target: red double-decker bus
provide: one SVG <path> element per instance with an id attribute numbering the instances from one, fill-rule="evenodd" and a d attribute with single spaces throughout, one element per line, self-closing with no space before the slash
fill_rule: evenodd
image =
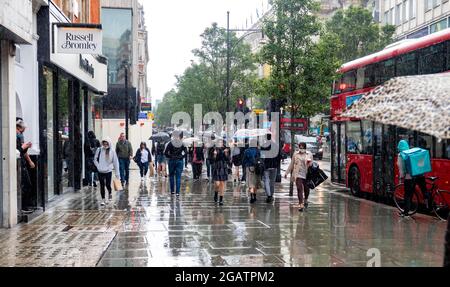
<path id="1" fill-rule="evenodd" d="M 397 145 L 400 139 L 406 139 L 412 147 L 421 147 L 429 150 L 432 157 L 432 172 L 426 176 L 436 176 L 440 178 L 438 182 L 439 187 L 446 190 L 450 190 L 450 140 L 440 141 L 430 135 L 389 125 L 385 125 L 365 120 L 341 117 L 342 112 L 355 101 L 365 94 L 393 77 L 427 74 L 444 73 L 450 71 L 450 28 L 418 39 L 410 40 L 394 44 L 379 52 L 344 64 L 339 71 L 341 78 L 334 83 L 331 98 L 331 135 L 332 141 L 331 152 L 332 182 L 343 184 L 349 187 L 353 195 L 371 195 L 381 199 L 387 199 L 391 197 L 398 180 L 398 172 L 396 164 L 397 154 Z"/>

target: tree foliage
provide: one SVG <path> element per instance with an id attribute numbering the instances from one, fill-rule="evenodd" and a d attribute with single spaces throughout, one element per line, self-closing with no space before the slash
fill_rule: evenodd
<path id="1" fill-rule="evenodd" d="M 289 111 L 293 117 L 309 117 L 325 110 L 328 105 L 329 88 L 340 63 L 337 58 L 335 51 L 339 48 L 339 44 L 334 35 L 323 33 L 321 24 L 315 14 L 318 10 L 317 2 L 313 0 L 273 0 L 274 17 L 265 21 L 264 28 L 269 42 L 262 49 L 261 56 L 264 62 L 272 66 L 272 73 L 268 85 L 268 93 L 274 97 L 285 101 Z"/>
<path id="2" fill-rule="evenodd" d="M 176 90 L 169 92 L 163 100 L 163 107 L 169 107 L 167 111 L 171 116 L 174 112 L 183 111 L 188 113 L 193 116 L 194 104 L 201 104 L 204 113 L 215 111 L 225 114 L 227 101 L 226 94 L 227 50 L 227 34 L 226 30 L 213 23 L 211 27 L 206 28 L 204 32 L 201 36 L 202 44 L 200 48 L 193 50 L 193 54 L 197 57 L 198 61 L 192 63 L 181 76 L 177 76 Z M 250 47 L 231 33 L 230 39 L 232 50 L 231 54 L 230 85 L 230 108 L 234 108 L 235 103 L 237 99 L 251 94 L 256 80 L 256 76 L 253 72 L 256 68 L 254 55 L 252 55 Z M 170 119 L 166 122 L 167 113 L 160 122 L 166 124 L 170 123 Z"/>
<path id="3" fill-rule="evenodd" d="M 347 9 L 337 11 L 330 21 L 325 24 L 328 32 L 335 34 L 337 39 L 341 42 L 342 47 L 338 52 L 338 56 L 344 63 L 370 54 L 382 49 L 393 41 L 393 36 L 395 32 L 395 26 L 389 25 L 381 26 L 373 21 L 373 17 L 370 11 L 364 8 L 352 6 Z"/>

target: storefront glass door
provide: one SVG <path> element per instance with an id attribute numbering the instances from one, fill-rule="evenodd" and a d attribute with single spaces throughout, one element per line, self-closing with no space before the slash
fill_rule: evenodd
<path id="1" fill-rule="evenodd" d="M 48 200 L 51 200 L 56 195 L 55 188 L 55 162 L 54 158 L 55 152 L 54 122 L 54 79 L 53 72 L 45 67 L 44 69 L 44 76 L 46 92 L 46 110 L 47 108 L 46 117 L 46 136 L 47 158 L 44 164 L 44 191 L 48 196 Z"/>
<path id="2" fill-rule="evenodd" d="M 58 160 L 57 164 L 61 176 L 59 182 L 60 190 L 64 193 L 72 189 L 73 185 L 72 181 L 73 169 L 73 160 L 72 148 L 70 138 L 71 129 L 70 118 L 71 85 L 68 79 L 60 76 L 59 81 L 58 106 L 58 121 L 57 125 L 58 129 Z"/>

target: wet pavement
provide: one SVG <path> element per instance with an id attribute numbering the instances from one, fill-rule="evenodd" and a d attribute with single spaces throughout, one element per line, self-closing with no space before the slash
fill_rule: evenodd
<path id="1" fill-rule="evenodd" d="M 193 182 L 188 171 L 182 182 L 182 197 L 178 200 L 170 195 L 168 181 L 153 178 L 141 185 L 137 171 L 132 171 L 132 177 L 138 179 L 130 184 L 129 191 L 114 194 L 114 202 L 105 207 L 100 207 L 99 191 L 95 189 L 86 189 L 80 193 L 72 194 L 40 217 L 28 224 L 24 224 L 10 230 L 0 230 L 0 266 L 128 266 L 256 266 L 365 266 L 372 257 L 366 254 L 370 249 L 377 248 L 381 255 L 381 266 L 442 266 L 444 239 L 446 224 L 426 215 L 418 215 L 413 219 L 401 219 L 394 208 L 384 205 L 349 196 L 342 188 L 326 183 L 311 193 L 309 210 L 301 214 L 296 207 L 296 197 L 289 197 L 289 183 L 285 180 L 277 186 L 275 203 L 266 204 L 263 190 L 259 191 L 257 204 L 249 205 L 245 186 L 228 182 L 224 207 L 213 204 L 213 186 L 204 180 Z"/>

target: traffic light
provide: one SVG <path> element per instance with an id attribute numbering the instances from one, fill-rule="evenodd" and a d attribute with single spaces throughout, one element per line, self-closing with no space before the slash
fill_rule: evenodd
<path id="1" fill-rule="evenodd" d="M 244 100 L 240 98 L 241 99 L 238 99 L 237 103 L 237 107 L 238 111 L 239 111 L 243 112 L 244 110 L 245 101 Z"/>

